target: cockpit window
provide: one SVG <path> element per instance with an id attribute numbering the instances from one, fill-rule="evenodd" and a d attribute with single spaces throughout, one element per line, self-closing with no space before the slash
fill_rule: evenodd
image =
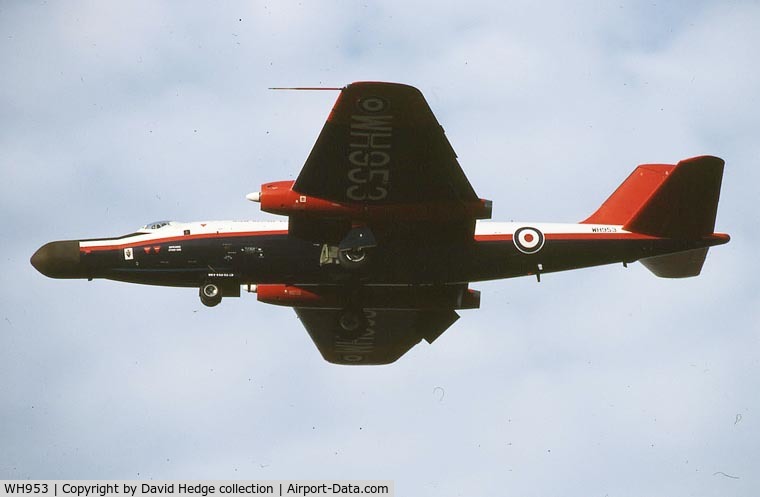
<path id="1" fill-rule="evenodd" d="M 154 230 L 159 229 L 165 226 L 172 224 L 172 221 L 158 221 L 150 223 L 149 223 L 142 227 L 141 229 L 146 230 Z"/>

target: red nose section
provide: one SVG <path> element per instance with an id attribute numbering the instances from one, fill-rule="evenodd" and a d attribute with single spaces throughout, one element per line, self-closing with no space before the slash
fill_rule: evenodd
<path id="1" fill-rule="evenodd" d="M 80 260 L 80 250 L 78 241 L 56 241 L 45 244 L 34 253 L 30 260 L 31 264 L 41 273 L 46 276 L 53 278 L 82 278 L 86 276 L 83 266 Z"/>

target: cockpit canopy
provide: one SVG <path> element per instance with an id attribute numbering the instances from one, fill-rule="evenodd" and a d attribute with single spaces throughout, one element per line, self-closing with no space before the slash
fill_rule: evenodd
<path id="1" fill-rule="evenodd" d="M 157 221 L 149 223 L 145 225 L 140 229 L 142 230 L 156 230 L 161 228 L 175 223 L 176 222 L 172 221 L 165 220 L 163 221 Z"/>

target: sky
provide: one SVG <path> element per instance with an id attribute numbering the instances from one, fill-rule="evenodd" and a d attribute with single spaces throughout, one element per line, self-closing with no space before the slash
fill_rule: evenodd
<path id="1" fill-rule="evenodd" d="M 760 491 L 760 294 L 758 283 L 760 125 L 759 4 L 755 2 L 509 1 L 431 2 L 165 2 L 0 1 L 0 210 L 4 226 L 0 243 L 0 479 L 391 479 L 398 495 L 752 496 Z M 420 344 L 395 364 L 379 367 L 342 367 L 325 363 L 291 310 L 257 303 L 251 295 L 205 309 L 194 290 L 44 278 L 28 263 L 33 251 L 48 241 L 126 234 L 151 220 L 272 219 L 244 198 L 262 183 L 296 177 L 320 130 L 337 93 L 270 91 L 273 86 L 340 86 L 359 80 L 397 81 L 419 87 L 441 123 L 478 195 L 494 201 L 494 220 L 577 222 L 591 214 L 638 163 L 669 163 L 705 153 L 724 158 L 726 165 L 716 230 L 732 234 L 731 243 L 711 250 L 701 276 L 682 280 L 657 279 L 639 264 L 576 271 L 471 285 L 483 293 L 480 311 L 461 311 L 462 318 L 432 345 Z"/>

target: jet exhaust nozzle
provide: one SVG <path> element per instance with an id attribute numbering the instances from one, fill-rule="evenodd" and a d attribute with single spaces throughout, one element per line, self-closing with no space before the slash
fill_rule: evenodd
<path id="1" fill-rule="evenodd" d="M 246 199 L 253 202 L 260 202 L 261 198 L 261 192 L 253 192 L 246 195 Z"/>

